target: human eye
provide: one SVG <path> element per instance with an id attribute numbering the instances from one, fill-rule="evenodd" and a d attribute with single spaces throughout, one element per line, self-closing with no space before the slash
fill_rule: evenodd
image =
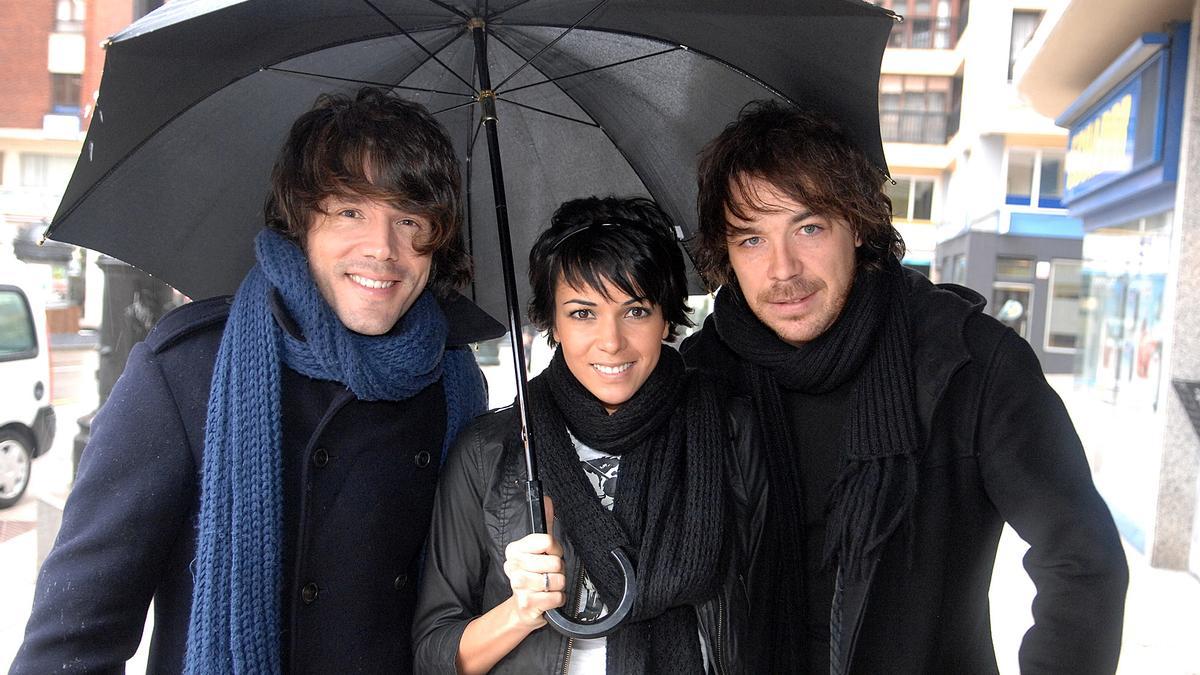
<path id="1" fill-rule="evenodd" d="M 423 229 L 425 225 L 424 221 L 418 218 L 406 217 L 401 217 L 396 222 L 397 226 L 406 227 L 417 229 Z"/>
<path id="2" fill-rule="evenodd" d="M 738 240 L 736 244 L 737 246 L 745 248 L 754 248 L 760 246 L 765 240 L 759 236 L 748 236 Z"/>
<path id="3" fill-rule="evenodd" d="M 592 317 L 591 309 L 581 308 L 568 311 L 568 316 L 573 319 L 580 320 L 586 320 Z"/>
<path id="4" fill-rule="evenodd" d="M 358 209 L 350 207 L 343 207 L 335 209 L 335 214 L 340 217 L 357 219 L 362 217 L 362 212 Z"/>
<path id="5" fill-rule="evenodd" d="M 653 315 L 653 311 L 651 308 L 643 306 L 633 306 L 628 309 L 627 314 L 630 318 L 639 319 L 651 317 Z"/>
<path id="6" fill-rule="evenodd" d="M 806 223 L 800 227 L 800 232 L 807 236 L 813 236 L 818 234 L 824 230 L 824 226 L 818 223 Z"/>

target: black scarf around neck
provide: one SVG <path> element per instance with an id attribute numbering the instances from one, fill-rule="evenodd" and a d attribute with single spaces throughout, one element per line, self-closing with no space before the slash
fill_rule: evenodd
<path id="1" fill-rule="evenodd" d="M 903 274 L 898 262 L 892 258 L 881 271 L 859 270 L 841 315 L 825 333 L 798 347 L 785 343 L 753 314 L 739 289 L 728 285 L 717 293 L 714 320 L 719 338 L 750 365 L 733 374 L 741 379 L 751 393 L 762 432 L 771 482 L 763 547 L 759 558 L 772 588 L 800 588 L 804 576 L 802 494 L 798 454 L 806 450 L 793 445 L 783 401 L 782 389 L 814 394 L 826 393 L 848 382 L 854 382 L 851 406 L 844 431 L 842 471 L 830 497 L 825 554 L 825 564 L 836 564 L 845 581 L 861 580 L 897 530 L 911 544 L 910 520 L 917 487 L 916 454 L 919 443 Z M 776 664 L 798 663 L 804 656 L 793 631 L 786 627 L 795 623 L 795 606 L 776 594 L 763 598 L 750 598 L 762 623 L 756 626 L 773 634 L 773 658 Z"/>
<path id="2" fill-rule="evenodd" d="M 726 427 L 711 383 L 685 371 L 681 355 L 664 344 L 657 366 L 636 394 L 612 414 L 573 377 L 559 350 L 545 371 L 529 382 L 531 435 L 539 458 L 541 480 L 555 503 L 555 515 L 608 608 L 616 608 L 623 583 L 609 552 L 620 545 L 633 561 L 637 575 L 637 600 L 625 625 L 607 639 L 607 672 L 702 673 L 695 606 L 719 592 L 728 558 L 728 511 L 725 506 L 724 451 Z M 584 473 L 568 431 L 590 448 L 622 456 L 614 507 L 611 512 L 602 505 Z M 572 615 L 577 597 L 568 591 L 566 614 Z"/>

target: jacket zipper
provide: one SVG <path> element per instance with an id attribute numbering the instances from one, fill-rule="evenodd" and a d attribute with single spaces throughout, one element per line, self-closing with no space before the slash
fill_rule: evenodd
<path id="1" fill-rule="evenodd" d="M 583 581 L 584 571 L 581 565 L 579 571 L 576 581 L 576 590 L 574 594 L 575 600 L 574 607 L 577 609 L 569 610 L 571 616 L 577 615 L 579 605 L 582 600 L 583 590 Z M 568 638 L 563 664 L 562 675 L 567 675 L 569 671 L 570 659 L 575 639 L 574 637 Z"/>
<path id="2" fill-rule="evenodd" d="M 722 667 L 724 653 L 722 635 L 724 608 L 723 594 L 718 591 L 717 598 L 717 613 L 716 638 L 714 648 L 713 662 L 716 675 L 721 675 L 725 671 Z"/>

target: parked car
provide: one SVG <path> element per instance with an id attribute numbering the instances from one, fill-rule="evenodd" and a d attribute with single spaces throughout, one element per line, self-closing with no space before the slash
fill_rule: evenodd
<path id="1" fill-rule="evenodd" d="M 19 282 L 0 276 L 0 509 L 11 507 L 19 501 L 29 484 L 33 459 L 49 450 L 55 434 L 55 414 L 51 402 L 49 351 L 45 326 L 45 312 L 35 293 L 33 300 Z"/>

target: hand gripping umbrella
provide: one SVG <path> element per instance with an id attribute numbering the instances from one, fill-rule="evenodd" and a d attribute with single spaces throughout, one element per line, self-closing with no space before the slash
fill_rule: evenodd
<path id="1" fill-rule="evenodd" d="M 233 292 L 253 263 L 252 240 L 260 227 L 272 162 L 291 124 L 321 92 L 351 92 L 365 83 L 387 86 L 433 110 L 449 132 L 466 170 L 467 242 L 477 268 L 470 295 L 485 311 L 508 322 L 517 378 L 517 403 L 527 455 L 529 516 L 534 531 L 545 531 L 534 449 L 529 444 L 519 296 L 529 288 L 513 249 L 527 250 L 557 205 L 567 199 L 599 193 L 648 194 L 681 226 L 680 239 L 694 232 L 695 153 L 751 100 L 767 98 L 810 105 L 838 119 L 853 141 L 885 172 L 877 105 L 879 66 L 894 14 L 861 0 L 466 0 L 175 0 L 109 38 L 100 92 L 80 158 L 46 236 L 95 249 L 139 267 L 195 298 Z M 596 624 L 579 624 L 552 611 L 549 623 L 569 636 L 596 637 L 612 631 L 629 612 L 634 601 L 635 571 L 619 549 L 613 559 L 625 574 L 624 595 L 615 610 Z M 482 132 L 487 143 L 490 171 L 476 171 L 476 143 Z"/>

